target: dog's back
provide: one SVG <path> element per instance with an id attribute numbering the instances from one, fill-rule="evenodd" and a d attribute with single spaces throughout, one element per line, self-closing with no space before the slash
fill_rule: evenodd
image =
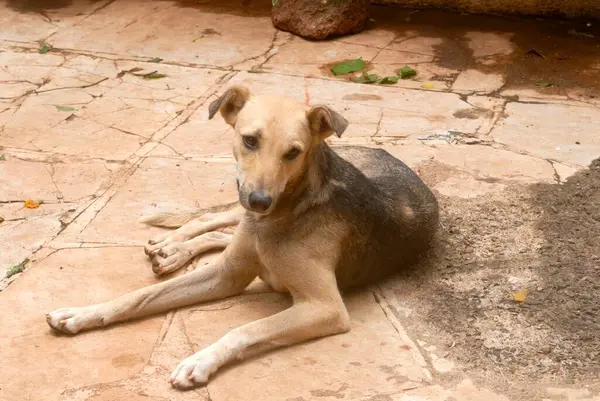
<path id="1" fill-rule="evenodd" d="M 336 272 L 338 283 L 341 288 L 349 288 L 368 284 L 381 279 L 390 274 L 415 262 L 417 258 L 428 246 L 436 230 L 438 223 L 438 203 L 430 190 L 410 168 L 384 150 L 359 147 L 338 147 L 332 154 L 329 170 L 329 180 L 335 182 L 344 182 L 342 186 L 336 185 L 330 200 L 330 208 L 336 218 L 343 219 L 348 227 L 348 235 L 344 240 L 343 249 Z"/>

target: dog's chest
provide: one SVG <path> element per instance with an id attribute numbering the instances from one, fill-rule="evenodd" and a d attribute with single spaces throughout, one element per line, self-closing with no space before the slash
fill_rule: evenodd
<path id="1" fill-rule="evenodd" d="M 280 239 L 276 241 L 274 237 L 257 234 L 255 238 L 256 244 L 256 250 L 262 266 L 259 276 L 263 281 L 271 286 L 275 291 L 282 292 L 288 292 L 288 288 L 285 284 L 285 257 L 282 257 L 281 253 L 285 246 Z"/>

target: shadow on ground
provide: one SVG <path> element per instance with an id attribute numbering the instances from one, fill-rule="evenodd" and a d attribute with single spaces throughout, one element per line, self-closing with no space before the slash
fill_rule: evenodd
<path id="1" fill-rule="evenodd" d="M 401 303 L 424 319 L 408 319 L 399 310 L 399 316 L 416 338 L 437 347 L 461 365 L 498 383 L 502 391 L 527 391 L 533 394 L 536 386 L 595 382 L 600 368 L 600 242 L 600 158 L 587 169 L 579 172 L 562 184 L 513 185 L 497 195 L 466 199 L 440 197 L 442 212 L 442 226 L 433 251 L 416 269 L 406 273 L 393 283 L 394 292 Z M 523 304 L 515 301 L 514 294 L 527 289 L 528 295 Z M 422 174 L 431 185 L 437 179 L 425 168 Z M 439 170 L 439 166 L 429 165 L 431 171 Z"/>

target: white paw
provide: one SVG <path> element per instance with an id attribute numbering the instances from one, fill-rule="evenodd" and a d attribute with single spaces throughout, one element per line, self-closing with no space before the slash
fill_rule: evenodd
<path id="1" fill-rule="evenodd" d="M 86 307 L 64 308 L 48 313 L 46 316 L 46 321 L 52 329 L 69 334 L 75 334 L 84 329 L 101 326 L 104 326 L 104 320 L 101 313 L 99 313 L 98 308 L 94 306 L 90 306 Z"/>
<path id="2" fill-rule="evenodd" d="M 161 248 L 156 252 L 151 254 L 150 256 L 153 272 L 158 275 L 170 273 L 179 269 L 189 262 L 194 256 L 185 244 L 180 242 L 173 242 Z"/>
<path id="3" fill-rule="evenodd" d="M 188 239 L 182 235 L 177 233 L 177 231 L 165 232 L 167 233 L 160 234 L 150 239 L 147 244 L 144 248 L 145 253 L 150 256 L 156 253 L 162 248 L 170 244 L 175 243 L 182 242 Z"/>
<path id="4" fill-rule="evenodd" d="M 205 349 L 183 360 L 171 374 L 169 380 L 173 387 L 181 390 L 190 389 L 197 386 L 203 385 L 207 383 L 210 375 L 216 371 L 219 367 L 218 359 L 212 354 L 212 352 Z"/>

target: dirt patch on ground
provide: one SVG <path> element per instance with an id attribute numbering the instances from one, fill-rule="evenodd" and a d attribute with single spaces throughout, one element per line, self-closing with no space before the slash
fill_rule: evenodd
<path id="1" fill-rule="evenodd" d="M 432 254 L 415 269 L 392 284 L 397 298 L 422 319 L 409 318 L 398 310 L 399 317 L 415 338 L 434 345 L 445 355 L 489 383 L 498 383 L 498 389 L 519 399 L 536 393 L 536 387 L 596 383 L 599 387 L 600 357 L 600 174 L 600 160 L 596 160 L 589 168 L 574 175 L 564 184 L 509 185 L 506 190 L 497 194 L 467 200 L 455 198 L 439 197 L 442 209 L 442 227 Z M 435 172 L 440 167 L 432 165 L 421 170 L 426 179 L 437 181 Z M 524 303 L 515 302 L 514 293 L 527 288 L 529 293 Z"/>
<path id="2" fill-rule="evenodd" d="M 435 63 L 450 70 L 461 71 L 471 68 L 487 73 L 499 73 L 506 77 L 506 88 L 527 88 L 547 94 L 572 94 L 572 89 L 578 89 L 578 96 L 584 99 L 600 97 L 600 25 L 597 21 L 581 19 L 562 20 L 471 15 L 431 10 L 408 10 L 395 7 L 373 7 L 374 22 L 369 27 L 392 31 L 400 37 L 413 36 L 441 38 L 440 44 L 435 46 Z M 503 44 L 491 38 L 487 48 L 476 56 L 470 45 L 469 32 L 480 32 L 494 34 L 507 39 L 512 46 L 502 55 Z M 537 86 L 542 83 L 552 83 L 551 87 Z"/>

